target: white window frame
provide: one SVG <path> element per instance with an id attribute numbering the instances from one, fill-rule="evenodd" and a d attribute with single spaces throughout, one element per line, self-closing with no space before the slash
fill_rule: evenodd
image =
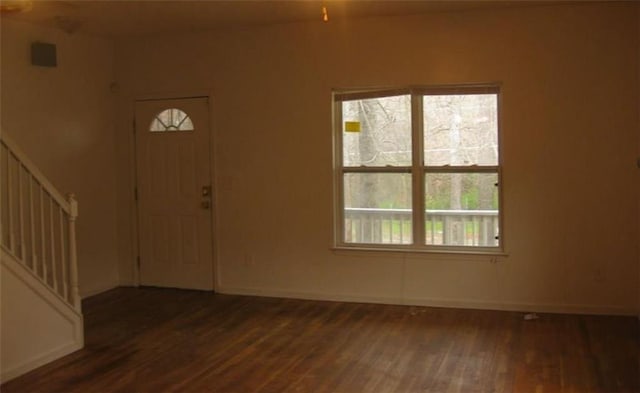
<path id="1" fill-rule="evenodd" d="M 505 255 L 504 205 L 502 195 L 503 184 L 502 171 L 501 91 L 498 83 L 493 84 L 417 87 L 366 89 L 334 89 L 332 93 L 333 125 L 333 160 L 334 186 L 333 249 L 342 250 L 421 252 Z M 426 173 L 489 173 L 496 174 L 498 178 L 498 246 L 489 246 L 427 245 L 425 237 L 425 177 Z M 424 133 L 423 114 L 423 95 L 461 95 L 463 94 L 495 94 L 497 98 L 497 120 L 498 164 L 490 166 L 484 165 L 460 166 L 427 166 L 424 160 L 423 137 Z M 351 243 L 345 241 L 344 224 L 344 177 L 345 173 L 412 173 L 412 244 Z M 342 101 L 388 97 L 386 96 L 411 95 L 411 104 L 412 166 L 376 166 L 344 167 L 342 139 L 343 133 Z"/>

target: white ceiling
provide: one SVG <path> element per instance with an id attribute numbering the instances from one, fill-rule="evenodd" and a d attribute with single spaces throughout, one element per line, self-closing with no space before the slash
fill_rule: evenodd
<path id="1" fill-rule="evenodd" d="M 273 0 L 238 0 L 234 1 L 208 0 L 193 1 L 185 0 L 115 0 L 107 1 L 85 0 L 0 0 L 0 4 L 11 5 L 25 1 L 29 9 L 22 12 L 4 12 L 1 17 L 20 20 L 45 26 L 60 28 L 68 32 L 114 37 L 123 37 L 137 35 L 175 33 L 247 27 L 261 25 L 310 21 L 321 21 L 323 4 L 327 7 L 330 22 L 346 18 L 399 15 L 523 6 L 539 4 L 558 4 L 552 1 L 496 1 L 480 0 L 472 1 L 392 0 L 382 1 L 360 0 L 299 0 L 295 1 Z"/>

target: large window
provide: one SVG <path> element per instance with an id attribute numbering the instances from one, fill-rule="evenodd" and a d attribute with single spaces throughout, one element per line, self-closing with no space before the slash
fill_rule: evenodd
<path id="1" fill-rule="evenodd" d="M 335 217 L 335 242 L 337 247 L 483 252 L 495 252 L 502 249 L 501 237 L 499 130 L 499 90 L 497 86 L 467 86 L 461 87 L 417 88 L 377 91 L 334 91 L 336 204 Z"/>

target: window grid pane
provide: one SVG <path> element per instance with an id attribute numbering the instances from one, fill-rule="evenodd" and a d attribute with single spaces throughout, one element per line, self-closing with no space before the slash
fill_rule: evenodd
<path id="1" fill-rule="evenodd" d="M 411 149 L 411 95 L 406 95 L 347 101 L 342 102 L 342 127 L 343 163 L 344 167 L 357 166 L 410 166 L 412 158 Z"/>
<path id="2" fill-rule="evenodd" d="M 458 94 L 456 95 L 423 96 L 424 157 L 425 165 L 432 166 L 448 165 L 453 166 L 489 165 L 498 165 L 498 149 L 497 94 L 478 94 L 468 95 Z"/>
<path id="3" fill-rule="evenodd" d="M 412 195 L 410 174 L 385 173 L 344 173 L 344 197 L 344 242 L 349 243 L 392 244 L 412 244 L 412 212 L 411 205 Z"/>
<path id="4" fill-rule="evenodd" d="M 498 230 L 499 216 L 498 173 L 479 173 L 467 172 L 465 173 L 426 173 L 425 178 L 425 241 L 427 245 L 494 247 L 499 246 Z"/>

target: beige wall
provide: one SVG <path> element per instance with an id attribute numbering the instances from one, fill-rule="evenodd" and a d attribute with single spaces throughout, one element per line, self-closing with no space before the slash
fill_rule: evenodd
<path id="1" fill-rule="evenodd" d="M 79 201 L 80 215 L 78 222 L 78 250 L 80 291 L 83 296 L 118 285 L 117 266 L 115 139 L 115 97 L 109 88 L 114 76 L 114 54 L 113 43 L 107 40 L 66 34 L 58 30 L 43 28 L 3 19 L 1 29 L 1 129 L 11 137 L 62 193 L 75 192 Z M 57 44 L 58 67 L 54 68 L 30 66 L 30 44 L 35 40 Z"/>
<path id="2" fill-rule="evenodd" d="M 638 20 L 633 3 L 606 5 L 576 5 L 376 19 L 291 24 L 230 32 L 128 40 L 117 43 L 117 78 L 123 90 L 120 104 L 121 126 L 118 131 L 119 221 L 122 283 L 131 283 L 134 248 L 131 242 L 130 120 L 133 98 L 153 94 L 172 96 L 210 90 L 213 94 L 217 212 L 218 290 L 225 292 L 459 306 L 592 312 L 634 313 L 638 307 L 638 209 L 639 187 L 635 165 L 638 135 Z M 454 84 L 501 81 L 503 86 L 504 237 L 508 254 L 493 265 L 488 257 L 331 252 L 330 245 L 332 226 L 331 89 L 339 87 Z"/>
<path id="3" fill-rule="evenodd" d="M 131 110 L 134 97 L 213 93 L 217 216 L 218 287 L 219 291 L 319 298 L 480 307 L 628 313 L 639 310 L 640 181 L 634 163 L 639 153 L 639 81 L 640 6 L 629 3 L 561 6 L 406 17 L 282 25 L 229 32 L 135 39 L 118 42 L 116 54 L 109 40 L 72 35 L 7 20 L 2 20 L 1 129 L 10 135 L 62 192 L 75 191 L 80 201 L 79 246 L 81 292 L 85 295 L 134 281 L 135 234 L 133 221 Z M 331 251 L 331 150 L 330 89 L 337 87 L 446 84 L 502 81 L 503 85 L 503 119 L 505 236 L 508 254 L 493 265 L 488 257 L 464 256 L 381 254 Z M 53 70 L 29 65 L 29 43 L 40 40 L 57 44 L 59 66 Z M 117 55 L 116 74 L 121 90 L 117 108 L 110 87 Z"/>

